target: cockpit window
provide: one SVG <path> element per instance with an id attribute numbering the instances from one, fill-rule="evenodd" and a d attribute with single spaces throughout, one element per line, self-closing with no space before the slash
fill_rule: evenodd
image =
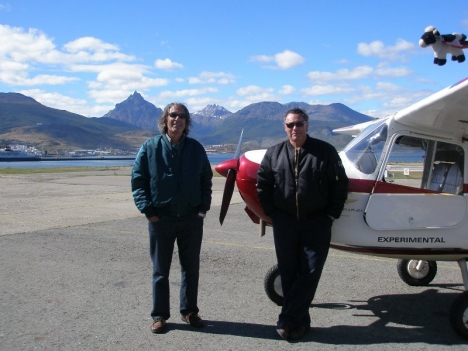
<path id="1" fill-rule="evenodd" d="M 377 169 L 377 165 L 387 138 L 387 126 L 384 119 L 380 122 L 372 125 L 368 127 L 354 139 L 344 151 L 346 156 L 359 171 L 365 174 L 373 174 Z"/>
<path id="2" fill-rule="evenodd" d="M 463 194 L 463 165 L 464 155 L 463 148 L 458 145 L 439 141 L 410 136 L 401 136 L 396 138 L 390 153 L 383 179 L 386 182 L 401 185 L 408 187 L 425 189 L 437 192 L 456 194 Z"/>

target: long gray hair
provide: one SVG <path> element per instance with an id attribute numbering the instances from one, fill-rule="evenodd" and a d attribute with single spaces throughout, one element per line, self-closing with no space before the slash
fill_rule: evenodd
<path id="1" fill-rule="evenodd" d="M 176 106 L 181 107 L 186 115 L 186 124 L 185 128 L 183 132 L 186 135 L 188 135 L 192 122 L 188 108 L 183 104 L 178 102 L 173 102 L 169 104 L 164 108 L 163 112 L 158 121 L 158 128 L 161 134 L 165 134 L 168 130 L 167 125 L 167 121 L 171 107 Z"/>

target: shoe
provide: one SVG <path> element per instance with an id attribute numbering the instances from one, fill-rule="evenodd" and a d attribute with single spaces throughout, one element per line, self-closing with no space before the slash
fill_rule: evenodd
<path id="1" fill-rule="evenodd" d="M 155 316 L 154 321 L 150 328 L 151 332 L 157 334 L 163 333 L 166 329 L 166 321 L 161 317 L 156 317 Z"/>
<path id="2" fill-rule="evenodd" d="M 181 316 L 181 320 L 187 323 L 196 328 L 200 328 L 204 327 L 204 324 L 202 320 L 198 314 L 192 312 L 184 316 Z"/>
<path id="3" fill-rule="evenodd" d="M 282 339 L 287 340 L 290 338 L 290 334 L 289 327 L 285 326 L 281 328 L 277 328 L 276 330 L 279 335 Z"/>
<path id="4" fill-rule="evenodd" d="M 293 340 L 298 340 L 303 338 L 306 333 L 310 332 L 310 326 L 305 326 L 301 325 L 290 331 L 290 339 Z"/>

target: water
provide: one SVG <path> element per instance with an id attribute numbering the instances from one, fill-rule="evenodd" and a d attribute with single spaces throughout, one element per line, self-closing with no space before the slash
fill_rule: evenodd
<path id="1" fill-rule="evenodd" d="M 2 162 L 0 162 L 0 169 L 5 168 L 47 168 L 64 167 L 62 168 L 71 167 L 118 167 L 133 166 L 135 160 L 131 159 L 121 159 L 115 158 L 108 160 L 103 159 L 89 160 L 82 160 L 78 159 L 68 160 L 56 160 L 52 161 L 48 160 L 34 161 Z M 208 154 L 208 158 L 211 164 L 218 164 L 224 161 L 234 158 L 234 154 Z"/>
<path id="2" fill-rule="evenodd" d="M 390 161 L 392 162 L 405 163 L 423 163 L 425 159 L 425 155 L 423 151 L 415 153 L 405 152 L 394 152 L 390 154 Z"/>

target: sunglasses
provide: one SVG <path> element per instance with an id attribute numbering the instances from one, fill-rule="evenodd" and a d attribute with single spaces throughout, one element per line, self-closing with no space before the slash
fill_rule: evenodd
<path id="1" fill-rule="evenodd" d="M 306 122 L 307 121 L 301 121 L 297 122 L 285 123 L 286 127 L 290 129 L 291 129 L 295 126 L 299 128 L 304 126 Z"/>
<path id="2" fill-rule="evenodd" d="M 169 113 L 169 115 L 171 118 L 175 118 L 178 117 L 182 119 L 186 119 L 187 117 L 188 116 L 184 113 L 179 113 L 171 112 L 173 113 Z"/>

